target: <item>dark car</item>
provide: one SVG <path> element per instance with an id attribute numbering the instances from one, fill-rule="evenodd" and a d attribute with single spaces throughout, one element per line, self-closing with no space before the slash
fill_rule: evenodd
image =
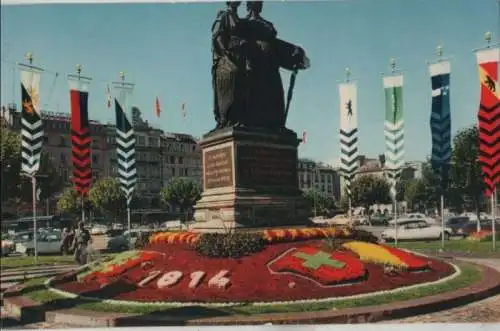
<path id="1" fill-rule="evenodd" d="M 472 221 L 466 224 L 456 232 L 458 233 L 458 234 L 463 236 L 464 237 L 468 236 L 473 233 L 477 231 L 477 222 L 473 221 Z M 492 231 L 492 221 L 490 220 L 481 220 L 480 223 L 481 231 Z M 495 225 L 495 227 L 496 231 L 500 231 L 500 222 L 496 220 Z"/>
<path id="2" fill-rule="evenodd" d="M 461 229 L 470 222 L 470 221 L 469 217 L 465 216 L 456 216 L 458 217 L 453 217 L 449 218 L 446 222 L 446 227 L 450 228 L 452 230 L 452 234 L 453 236 L 457 236 L 458 235 L 462 236 L 464 235 L 458 231 Z"/>

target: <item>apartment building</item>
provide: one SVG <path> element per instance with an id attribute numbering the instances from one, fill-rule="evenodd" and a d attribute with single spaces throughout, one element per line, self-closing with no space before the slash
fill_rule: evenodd
<path id="1" fill-rule="evenodd" d="M 141 208 L 158 208 L 160 204 L 159 194 L 162 187 L 167 184 L 175 177 L 186 177 L 201 183 L 202 177 L 202 156 L 197 139 L 190 135 L 178 133 L 166 133 L 161 130 L 154 128 L 140 117 L 140 111 L 136 108 L 133 121 L 136 134 L 136 160 L 138 179 L 136 190 L 140 200 Z M 69 114 L 46 111 L 41 111 L 44 128 L 44 143 L 43 148 L 49 155 L 61 175 L 70 186 L 72 171 L 70 125 Z M 116 129 L 114 125 L 109 123 L 105 124 L 95 121 L 90 121 L 90 127 L 92 139 L 92 164 L 93 180 L 109 177 L 114 177 L 118 175 L 116 148 Z M 15 105 L 9 105 L 8 109 L 2 108 L 2 125 L 7 125 L 16 131 L 20 131 L 20 112 L 16 111 Z"/>
<path id="2" fill-rule="evenodd" d="M 340 179 L 338 171 L 331 167 L 330 166 L 307 159 L 299 159 L 298 164 L 299 188 L 302 190 L 307 190 L 315 188 L 318 191 L 324 194 L 331 196 L 338 201 L 340 198 Z"/>

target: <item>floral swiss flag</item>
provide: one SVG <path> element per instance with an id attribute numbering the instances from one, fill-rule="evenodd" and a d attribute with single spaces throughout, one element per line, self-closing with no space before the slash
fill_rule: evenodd
<path id="1" fill-rule="evenodd" d="M 337 252 L 332 253 L 323 251 L 317 247 L 303 246 L 305 247 L 291 248 L 282 254 L 275 259 L 268 263 L 268 268 L 272 274 L 290 274 L 313 281 L 320 286 L 329 286 L 358 279 L 365 276 L 366 271 L 362 262 L 358 259 L 349 253 Z"/>

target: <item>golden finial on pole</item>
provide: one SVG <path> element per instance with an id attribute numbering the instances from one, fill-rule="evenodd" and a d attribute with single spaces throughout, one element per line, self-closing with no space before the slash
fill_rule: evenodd
<path id="1" fill-rule="evenodd" d="M 440 43 L 440 45 L 438 45 L 436 49 L 438 57 L 441 58 L 443 54 L 443 47 Z"/>
<path id="2" fill-rule="evenodd" d="M 350 80 L 351 73 L 350 68 L 346 67 L 348 68 L 345 68 L 346 82 L 349 82 Z"/>
<path id="3" fill-rule="evenodd" d="M 30 65 L 32 64 L 33 60 L 33 56 L 32 52 L 27 52 L 25 56 L 25 57 L 28 61 Z"/>
<path id="4" fill-rule="evenodd" d="M 76 67 L 76 71 L 79 77 L 81 75 L 82 67 L 80 64 L 77 64 Z"/>
<path id="5" fill-rule="evenodd" d="M 485 39 L 487 43 L 487 47 L 490 47 L 490 45 L 492 37 L 492 33 L 489 31 L 488 30 L 485 34 Z"/>
<path id="6" fill-rule="evenodd" d="M 392 73 L 394 73 L 396 70 L 396 63 L 397 63 L 395 58 L 391 58 L 390 60 L 390 64 Z"/>

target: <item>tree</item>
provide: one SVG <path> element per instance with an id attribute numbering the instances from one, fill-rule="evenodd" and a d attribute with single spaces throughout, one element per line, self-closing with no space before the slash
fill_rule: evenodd
<path id="1" fill-rule="evenodd" d="M 451 175 L 452 191 L 462 197 L 468 197 L 472 202 L 477 215 L 478 221 L 477 226 L 480 230 L 480 214 L 482 201 L 484 198 L 483 193 L 485 186 L 482 177 L 482 172 L 480 164 L 478 160 L 479 156 L 479 129 L 474 125 L 459 131 L 453 140 L 453 147 L 452 158 Z"/>
<path id="2" fill-rule="evenodd" d="M 323 214 L 321 215 L 329 214 L 327 213 L 335 208 L 335 201 L 332 195 L 329 195 L 314 189 L 304 190 L 303 195 L 304 198 L 312 208 L 316 207 L 317 214 Z"/>
<path id="3" fill-rule="evenodd" d="M 17 204 L 31 202 L 32 200 L 32 189 L 31 180 L 27 177 L 21 177 L 21 139 L 20 134 L 5 128 L 0 131 L 1 146 L 2 190 L 2 207 L 6 203 L 13 202 Z M 42 150 L 40 161 L 40 167 L 37 173 L 37 186 L 40 190 L 40 200 L 44 200 L 52 197 L 63 189 L 63 181 L 52 161 L 46 152 Z"/>
<path id="4" fill-rule="evenodd" d="M 124 195 L 120 188 L 120 182 L 114 178 L 105 178 L 95 182 L 90 189 L 88 197 L 90 202 L 95 209 L 111 217 L 118 217 L 123 216 L 126 211 L 126 200 Z"/>
<path id="5" fill-rule="evenodd" d="M 200 185 L 196 182 L 190 179 L 178 177 L 172 180 L 167 186 L 163 187 L 160 193 L 161 200 L 165 204 L 169 204 L 175 207 L 178 207 L 182 213 L 186 213 L 189 209 L 193 207 L 197 201 L 201 198 L 201 189 Z"/>
<path id="6" fill-rule="evenodd" d="M 81 210 L 81 196 L 75 191 L 73 187 L 69 187 L 64 190 L 57 203 L 57 210 L 62 213 L 74 214 L 78 214 Z"/>
<path id="7" fill-rule="evenodd" d="M 369 175 L 356 177 L 356 178 L 351 185 L 351 201 L 353 206 L 362 206 L 368 214 L 370 223 L 371 223 L 369 209 L 374 204 L 385 204 L 391 202 L 390 191 L 390 185 L 386 179 Z"/>

